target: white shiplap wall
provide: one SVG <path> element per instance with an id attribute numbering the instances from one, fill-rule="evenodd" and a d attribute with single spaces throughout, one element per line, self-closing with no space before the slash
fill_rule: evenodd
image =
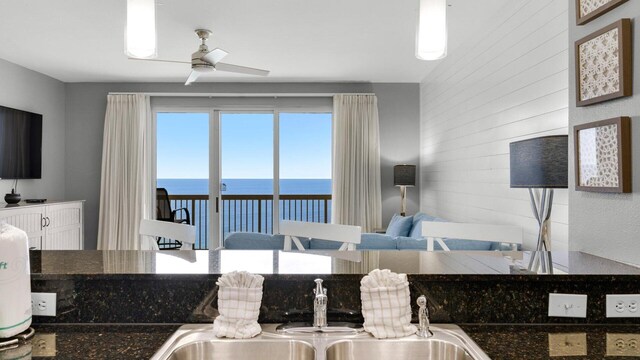
<path id="1" fill-rule="evenodd" d="M 509 142 L 540 136 L 568 133 L 568 2 L 561 0 L 507 0 L 486 30 L 471 32 L 466 45 L 453 50 L 421 84 L 421 210 L 453 221 L 520 225 L 525 230 L 525 248 L 534 248 L 537 226 L 531 211 L 527 190 L 509 188 Z M 565 251 L 568 247 L 568 198 L 566 190 L 556 190 L 552 219 L 552 249 Z"/>

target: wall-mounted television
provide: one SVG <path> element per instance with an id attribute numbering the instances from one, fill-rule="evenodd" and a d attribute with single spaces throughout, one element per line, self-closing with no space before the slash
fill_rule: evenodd
<path id="1" fill-rule="evenodd" d="M 0 179 L 40 179 L 42 170 L 42 115 L 6 107 L 0 105 Z"/>

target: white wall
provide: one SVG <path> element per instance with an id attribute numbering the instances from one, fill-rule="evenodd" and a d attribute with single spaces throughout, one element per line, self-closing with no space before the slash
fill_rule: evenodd
<path id="1" fill-rule="evenodd" d="M 42 179 L 20 180 L 18 184 L 18 192 L 21 193 L 23 199 L 30 198 L 46 198 L 52 200 L 65 199 L 65 90 L 64 83 L 52 78 L 17 65 L 0 59 L 0 105 L 41 114 L 43 115 L 42 172 Z M 4 194 L 10 192 L 13 184 L 13 180 L 0 180 L 0 203 L 4 202 Z"/>
<path id="2" fill-rule="evenodd" d="M 569 121 L 571 130 L 576 125 L 621 116 L 630 116 L 632 120 L 632 163 L 633 171 L 632 178 L 633 194 L 609 194 L 575 191 L 574 185 L 575 179 L 574 170 L 569 172 L 570 191 L 569 196 L 570 209 L 569 218 L 571 225 L 570 231 L 571 249 L 586 252 L 616 260 L 640 265 L 640 122 L 640 56 L 637 51 L 640 38 L 640 27 L 638 21 L 640 14 L 640 1 L 630 1 L 583 26 L 575 26 L 575 5 L 572 0 L 568 17 L 570 23 L 568 44 L 570 49 L 569 56 L 570 69 L 574 69 L 574 42 L 583 37 L 622 18 L 629 18 L 633 19 L 632 34 L 634 52 L 633 57 L 633 68 L 634 77 L 633 96 L 580 108 L 575 107 L 575 74 L 570 70 Z M 573 139 L 570 134 L 570 168 L 573 169 Z"/>
<path id="3" fill-rule="evenodd" d="M 472 34 L 466 46 L 453 50 L 421 84 L 421 210 L 454 221 L 520 225 L 525 231 L 525 248 L 535 247 L 537 224 L 532 214 L 527 190 L 509 188 L 509 142 L 546 135 L 567 134 L 568 114 L 568 1 L 548 0 L 508 0 L 486 31 Z M 552 218 L 552 249 L 559 250 L 568 249 L 568 198 L 566 189 L 556 192 Z"/>

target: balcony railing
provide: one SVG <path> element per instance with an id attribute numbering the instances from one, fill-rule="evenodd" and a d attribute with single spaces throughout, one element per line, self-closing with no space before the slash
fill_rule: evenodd
<path id="1" fill-rule="evenodd" d="M 221 213 L 222 238 L 231 232 L 240 231 L 265 233 L 269 234 L 273 233 L 273 195 L 222 195 L 218 208 Z M 305 194 L 279 195 L 279 219 L 284 220 L 293 220 L 313 222 L 330 223 L 331 205 L 331 195 L 327 194 L 317 195 Z M 208 237 L 209 231 L 209 195 L 168 195 L 173 209 L 184 208 L 189 209 L 192 225 L 196 226 L 196 249 L 207 249 L 217 247 L 217 239 L 211 247 Z"/>

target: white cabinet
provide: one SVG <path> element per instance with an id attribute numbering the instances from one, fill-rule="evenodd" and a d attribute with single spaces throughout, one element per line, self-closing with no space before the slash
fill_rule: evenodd
<path id="1" fill-rule="evenodd" d="M 0 221 L 6 222 L 25 231 L 29 238 L 29 246 L 37 249 L 48 250 L 83 250 L 83 201 L 74 202 L 61 202 L 38 205 L 28 205 L 0 208 Z"/>
<path id="2" fill-rule="evenodd" d="M 0 222 L 5 222 L 16 227 L 21 229 L 26 232 L 29 238 L 29 246 L 37 249 L 41 249 L 43 239 L 45 232 L 45 223 L 44 206 L 28 206 L 26 207 L 16 207 L 1 209 L 0 212 Z"/>

